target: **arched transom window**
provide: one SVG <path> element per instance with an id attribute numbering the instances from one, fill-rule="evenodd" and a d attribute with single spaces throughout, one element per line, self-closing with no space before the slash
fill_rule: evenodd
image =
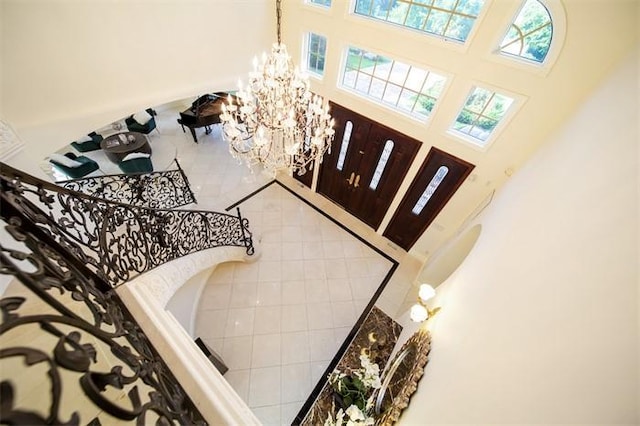
<path id="1" fill-rule="evenodd" d="M 551 44 L 553 32 L 553 25 L 550 13 L 546 7 L 538 0 L 526 0 L 516 18 L 510 27 L 500 46 L 501 53 L 541 63 L 545 60 Z"/>

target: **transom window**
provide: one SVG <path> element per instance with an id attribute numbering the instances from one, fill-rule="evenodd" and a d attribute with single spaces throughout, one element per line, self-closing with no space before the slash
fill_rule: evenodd
<path id="1" fill-rule="evenodd" d="M 312 4 L 313 4 L 329 8 L 331 5 L 332 0 L 307 0 L 307 3 Z"/>
<path id="2" fill-rule="evenodd" d="M 432 72 L 354 47 L 349 46 L 342 76 L 342 87 L 351 89 L 366 96 L 373 101 L 390 107 L 408 114 L 417 119 L 423 121 L 427 119 L 443 89 L 446 79 L 445 77 Z"/>
<path id="3" fill-rule="evenodd" d="M 376 190 L 380 180 L 386 167 L 386 165 L 392 152 L 395 143 L 391 140 L 387 140 L 375 170 L 373 177 L 369 186 L 371 190 Z"/>
<path id="4" fill-rule="evenodd" d="M 514 100 L 511 98 L 480 87 L 475 87 L 471 92 L 464 106 L 458 116 L 451 129 L 455 132 L 463 134 L 472 138 L 480 145 L 484 146 L 489 137 L 502 119 Z"/>
<path id="5" fill-rule="evenodd" d="M 412 213 L 416 215 L 420 214 L 444 178 L 447 174 L 449 170 L 446 166 L 440 166 L 436 173 L 425 189 L 423 193 L 412 209 Z"/>
<path id="6" fill-rule="evenodd" d="M 538 0 L 527 0 L 523 5 L 515 20 L 511 25 L 500 46 L 500 51 L 504 54 L 514 56 L 541 63 L 543 62 L 549 50 L 551 44 L 553 32 L 552 20 L 549 12 L 545 6 Z"/>
<path id="7" fill-rule="evenodd" d="M 447 39 L 452 39 L 464 42 L 467 38 L 484 4 L 484 0 L 355 0 L 355 13 L 361 15 L 385 21 L 421 31 Z"/>
<path id="8" fill-rule="evenodd" d="M 307 71 L 321 77 L 324 73 L 326 49 L 326 37 L 312 33 L 307 33 L 306 56 Z"/>
<path id="9" fill-rule="evenodd" d="M 337 164 L 337 169 L 341 171 L 343 170 L 345 160 L 352 131 L 353 125 L 351 121 L 346 121 L 345 128 L 340 149 L 339 156 Z"/>

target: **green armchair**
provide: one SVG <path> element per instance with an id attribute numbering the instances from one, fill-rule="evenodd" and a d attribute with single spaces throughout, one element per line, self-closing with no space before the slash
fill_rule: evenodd
<path id="1" fill-rule="evenodd" d="M 98 163 L 91 159 L 85 156 L 77 156 L 69 151 L 63 155 L 57 154 L 51 154 L 50 157 L 49 162 L 55 167 L 71 178 L 76 179 L 83 177 L 99 169 Z"/>
<path id="2" fill-rule="evenodd" d="M 153 171 L 153 165 L 149 154 L 143 153 L 131 153 L 126 156 L 118 165 L 122 172 L 126 174 L 134 174 L 149 173 Z"/>
<path id="3" fill-rule="evenodd" d="M 71 143 L 71 146 L 79 152 L 88 152 L 97 150 L 101 149 L 100 143 L 103 139 L 103 137 L 95 132 L 91 132 L 86 136 Z"/>
<path id="4" fill-rule="evenodd" d="M 149 134 L 152 130 L 157 129 L 155 119 L 156 113 L 153 109 L 149 108 L 142 112 L 133 114 L 125 119 L 125 123 L 129 131 L 133 132 L 137 132 L 145 134 Z"/>

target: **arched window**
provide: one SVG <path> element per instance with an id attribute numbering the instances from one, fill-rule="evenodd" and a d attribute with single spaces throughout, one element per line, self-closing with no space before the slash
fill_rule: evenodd
<path id="1" fill-rule="evenodd" d="M 416 215 L 420 214 L 425 206 L 447 174 L 449 170 L 446 166 L 440 166 L 436 173 L 413 208 L 412 213 Z"/>
<path id="2" fill-rule="evenodd" d="M 346 121 L 345 128 L 343 136 L 338 160 L 337 165 L 337 169 L 341 171 L 343 170 L 345 160 L 352 131 L 353 125 L 351 121 Z"/>
<path id="3" fill-rule="evenodd" d="M 540 63 L 543 63 L 550 48 L 553 34 L 553 23 L 548 9 L 538 0 L 526 0 L 523 5 L 500 45 L 500 52 L 506 55 L 513 56 Z"/>
<path id="4" fill-rule="evenodd" d="M 376 190 L 377 187 L 384 171 L 389 158 L 394 146 L 394 142 L 391 140 L 387 140 L 375 170 L 373 177 L 369 186 L 371 190 Z"/>

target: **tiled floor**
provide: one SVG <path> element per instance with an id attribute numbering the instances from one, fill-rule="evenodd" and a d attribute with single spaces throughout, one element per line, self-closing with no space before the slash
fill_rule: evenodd
<path id="1" fill-rule="evenodd" d="M 229 263 L 221 265 L 213 272 L 201 299 L 196 330 L 197 334 L 220 354 L 230 368 L 225 377 L 252 409 L 267 424 L 290 424 L 378 287 L 394 264 L 279 185 L 272 184 L 240 205 L 241 211 L 248 218 L 259 241 L 261 256 L 253 263 Z"/>
<path id="2" fill-rule="evenodd" d="M 220 265 L 213 271 L 201 298 L 196 325 L 196 333 L 220 354 L 230 368 L 224 376 L 264 424 L 290 424 L 367 304 L 376 288 L 380 285 L 393 263 L 276 182 L 241 203 L 240 208 L 244 217 L 248 218 L 257 248 L 256 260 L 251 263 L 228 263 Z M 231 157 L 216 125 L 208 136 L 202 128 L 197 130 L 199 143 L 194 143 L 189 132 L 184 133 L 176 121 L 179 112 L 189 106 L 191 99 L 158 108 L 157 125 L 159 131 L 150 133 L 150 143 L 155 153 L 176 151 L 180 164 L 187 175 L 198 202 L 196 209 L 221 211 L 271 182 L 272 178 L 255 169 L 250 171 Z M 376 304 L 394 318 L 398 312 L 419 270 L 419 263 L 323 197 L 299 186 L 292 178 L 279 178 L 290 189 L 401 263 Z"/>

